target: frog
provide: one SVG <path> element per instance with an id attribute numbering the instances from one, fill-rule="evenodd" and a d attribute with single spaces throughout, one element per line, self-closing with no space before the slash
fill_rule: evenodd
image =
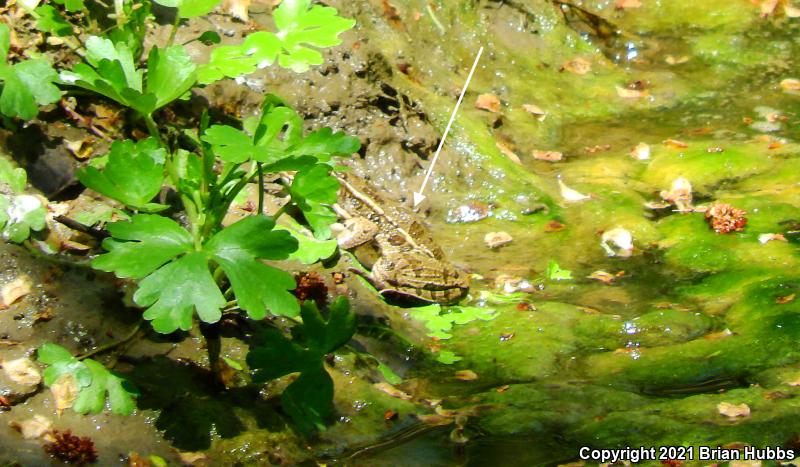
<path id="1" fill-rule="evenodd" d="M 337 202 L 333 207 L 339 219 L 337 227 L 337 241 L 342 249 L 352 251 L 361 265 L 370 271 L 350 267 L 350 271 L 365 278 L 388 302 L 413 305 L 437 303 L 443 305 L 453 305 L 462 300 L 469 292 L 469 279 L 467 274 L 448 261 L 442 249 L 434 240 L 430 232 L 415 215 L 405 208 L 400 203 L 378 194 L 377 190 L 363 180 L 349 172 L 341 172 L 336 174 L 341 186 Z"/>

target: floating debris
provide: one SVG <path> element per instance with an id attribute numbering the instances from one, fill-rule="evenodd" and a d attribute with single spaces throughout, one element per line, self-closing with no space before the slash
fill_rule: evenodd
<path id="1" fill-rule="evenodd" d="M 680 177 L 673 181 L 670 190 L 665 190 L 661 191 L 660 195 L 663 200 L 676 206 L 676 212 L 693 212 L 695 209 L 693 205 L 692 186 L 688 179 Z"/>
<path id="2" fill-rule="evenodd" d="M 662 142 L 665 146 L 670 147 L 674 149 L 683 149 L 688 148 L 688 144 L 682 141 L 670 138 L 668 138 Z"/>
<path id="3" fill-rule="evenodd" d="M 488 111 L 494 113 L 500 112 L 501 108 L 501 103 L 499 99 L 496 95 L 487 93 L 479 95 L 475 103 L 475 108 Z"/>
<path id="4" fill-rule="evenodd" d="M 725 402 L 722 402 L 717 405 L 718 412 L 722 415 L 732 418 L 739 417 L 749 417 L 751 412 L 750 407 L 746 404 L 733 404 Z"/>
<path id="5" fill-rule="evenodd" d="M 614 4 L 614 9 L 621 9 L 638 8 L 642 7 L 641 0 L 616 0 Z"/>
<path id="6" fill-rule="evenodd" d="M 572 202 L 577 202 L 585 200 L 590 198 L 590 196 L 579 192 L 565 185 L 561 179 L 559 178 L 558 182 L 559 184 L 561 195 L 565 201 Z"/>
<path id="7" fill-rule="evenodd" d="M 800 79 L 789 78 L 783 79 L 780 83 L 780 87 L 785 91 L 800 91 Z"/>
<path id="8" fill-rule="evenodd" d="M 93 441 L 88 437 L 79 437 L 72 434 L 70 429 L 63 432 L 56 430 L 51 431 L 54 441 L 45 445 L 44 450 L 50 455 L 66 463 L 73 463 L 79 465 L 93 463 L 97 461 L 97 453 Z"/>
<path id="9" fill-rule="evenodd" d="M 734 231 L 738 232 L 743 231 L 747 223 L 746 215 L 746 211 L 734 207 L 725 203 L 715 203 L 708 208 L 705 214 L 706 219 L 713 230 L 718 233 L 729 233 Z"/>
<path id="10" fill-rule="evenodd" d="M 650 95 L 648 90 L 631 89 L 626 87 L 619 86 L 615 86 L 616 91 L 618 96 L 622 98 L 630 99 L 634 99 L 647 97 Z"/>
<path id="11" fill-rule="evenodd" d="M 404 400 L 411 400 L 413 396 L 401 390 L 396 388 L 390 384 L 386 382 L 373 383 L 373 387 L 387 394 L 392 397 Z"/>
<path id="12" fill-rule="evenodd" d="M 637 160 L 649 160 L 651 155 L 651 148 L 647 143 L 641 142 L 628 153 Z"/>
<path id="13" fill-rule="evenodd" d="M 606 252 L 608 256 L 629 257 L 632 253 L 634 247 L 633 242 L 633 238 L 631 232 L 622 227 L 617 227 L 603 233 L 600 245 Z M 613 246 L 617 248 L 612 248 Z"/>
<path id="14" fill-rule="evenodd" d="M 25 440 L 42 438 L 50 432 L 52 428 L 52 422 L 46 417 L 37 414 L 31 418 L 20 422 L 14 421 L 10 422 L 9 426 L 20 433 Z"/>
<path id="15" fill-rule="evenodd" d="M 4 372 L 9 379 L 18 384 L 34 386 L 39 384 L 41 381 L 41 374 L 38 367 L 34 362 L 27 358 L 20 358 L 9 361 L 4 361 L 2 365 Z"/>
<path id="16" fill-rule="evenodd" d="M 592 68 L 591 62 L 583 58 L 578 57 L 568 61 L 562 65 L 559 71 L 567 71 L 576 74 L 580 75 L 584 75 L 590 72 Z"/>
<path id="17" fill-rule="evenodd" d="M 466 369 L 468 370 L 460 370 L 455 373 L 455 379 L 462 381 L 473 381 L 478 379 L 478 375 L 474 371 Z"/>
<path id="18" fill-rule="evenodd" d="M 295 275 L 295 281 L 297 285 L 291 293 L 296 296 L 301 303 L 307 300 L 312 300 L 320 307 L 327 303 L 328 295 L 328 289 L 322 277 L 316 272 L 301 272 Z"/>
<path id="19" fill-rule="evenodd" d="M 523 165 L 521 161 L 517 154 L 507 145 L 497 140 L 496 146 L 500 152 L 513 162 L 519 165 Z"/>
<path id="20" fill-rule="evenodd" d="M 785 296 L 781 296 L 776 298 L 776 303 L 779 304 L 785 304 L 793 302 L 796 298 L 796 295 L 797 294 L 793 293 Z"/>
<path id="21" fill-rule="evenodd" d="M 492 212 L 492 206 L 482 201 L 473 200 L 448 211 L 447 221 L 451 223 L 467 223 L 479 221 L 490 216 Z"/>
<path id="22" fill-rule="evenodd" d="M 544 231 L 547 233 L 553 233 L 561 231 L 565 229 L 566 225 L 560 222 L 555 220 L 550 220 L 544 227 Z"/>
<path id="23" fill-rule="evenodd" d="M 30 293 L 32 289 L 32 282 L 29 276 L 25 275 L 21 275 L 2 287 L 0 290 L 0 309 L 5 309 L 15 303 L 16 301 Z"/>
<path id="24" fill-rule="evenodd" d="M 525 111 L 533 115 L 539 122 L 543 122 L 546 119 L 547 115 L 541 108 L 534 104 L 523 104 L 522 107 Z"/>
<path id="25" fill-rule="evenodd" d="M 556 151 L 533 150 L 532 153 L 533 157 L 538 160 L 549 161 L 551 162 L 560 161 L 563 159 L 563 153 Z"/>
<path id="26" fill-rule="evenodd" d="M 620 271 L 615 274 L 610 273 L 603 270 L 599 270 L 594 272 L 586 278 L 600 281 L 607 285 L 612 284 L 617 279 L 622 277 L 625 275 L 625 271 Z"/>
<path id="27" fill-rule="evenodd" d="M 78 395 L 79 391 L 75 377 L 69 373 L 65 373 L 59 377 L 57 381 L 50 386 L 51 392 L 55 401 L 55 407 L 56 411 L 59 415 L 65 410 L 72 407 Z"/>
<path id="28" fill-rule="evenodd" d="M 508 244 L 513 241 L 513 237 L 508 233 L 503 231 L 493 232 L 487 233 L 484 237 L 484 241 L 490 249 L 494 249 Z"/>
<path id="29" fill-rule="evenodd" d="M 760 243 L 764 244 L 770 241 L 776 241 L 789 242 L 784 235 L 779 233 L 766 233 L 759 235 L 758 240 Z"/>
<path id="30" fill-rule="evenodd" d="M 685 56 L 675 57 L 671 55 L 666 55 L 665 58 L 665 62 L 669 65 L 674 65 L 681 64 L 685 63 L 689 61 L 689 57 L 684 55 Z"/>
<path id="31" fill-rule="evenodd" d="M 500 274 L 495 280 L 495 287 L 502 290 L 506 294 L 511 294 L 517 292 L 529 292 L 533 290 L 533 285 L 526 279 L 516 276 L 505 274 Z"/>

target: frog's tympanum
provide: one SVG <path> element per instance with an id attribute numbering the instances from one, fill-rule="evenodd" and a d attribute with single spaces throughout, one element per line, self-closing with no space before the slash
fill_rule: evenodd
<path id="1" fill-rule="evenodd" d="M 467 275 L 448 262 L 442 250 L 434 241 L 429 231 L 407 210 L 395 202 L 379 196 L 376 190 L 351 174 L 339 173 L 341 186 L 339 201 L 334 207 L 341 223 L 338 239 L 340 247 L 353 251 L 360 263 L 372 270 L 369 274 L 353 269 L 367 279 L 387 300 L 404 303 L 427 303 L 454 304 L 466 296 L 469 286 Z"/>

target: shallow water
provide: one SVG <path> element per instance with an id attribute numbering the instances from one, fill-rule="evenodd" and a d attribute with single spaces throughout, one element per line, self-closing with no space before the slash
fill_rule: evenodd
<path id="1" fill-rule="evenodd" d="M 577 460 L 579 447 L 754 445 L 797 449 L 800 436 L 800 301 L 800 234 L 800 148 L 797 144 L 800 95 L 781 89 L 782 79 L 799 77 L 800 19 L 760 17 L 758 8 L 745 0 L 645 1 L 641 8 L 614 9 L 611 0 L 577 1 L 581 14 L 548 0 L 459 2 L 454 0 L 393 2 L 402 23 L 390 19 L 377 1 L 330 2 L 359 24 L 328 57 L 333 68 L 298 76 L 270 69 L 245 87 L 229 85 L 206 92 L 211 105 L 236 101 L 245 116 L 266 90 L 282 95 L 304 112 L 309 127 L 328 125 L 356 134 L 365 142 L 365 151 L 351 163 L 356 171 L 404 202 L 420 182 L 478 45 L 487 50 L 435 172 L 425 215 L 451 259 L 474 275 L 469 312 L 494 310 L 483 319 L 463 316 L 449 329 L 431 338 L 430 310 L 390 308 L 356 278 L 347 282 L 361 321 L 361 335 L 329 367 L 336 382 L 338 422 L 312 440 L 298 437 L 275 408 L 283 380 L 260 391 L 245 387 L 222 393 L 207 383 L 208 375 L 198 333 L 172 338 L 148 336 L 129 348 L 121 368 L 144 390 L 139 412 L 130 424 L 117 417 L 63 421 L 64 426 L 95 427 L 103 463 L 135 449 L 170 457 L 162 436 L 180 451 L 205 451 L 211 465 L 318 462 L 360 465 L 553 465 Z M 691 182 L 695 206 L 723 201 L 746 211 L 747 224 L 742 232 L 714 233 L 701 213 L 646 208 L 680 176 Z M 602 234 L 619 227 L 631 233 L 634 247 L 629 256 L 611 256 L 601 247 Z M 593 14 L 603 18 L 621 32 L 610 39 L 599 38 L 579 17 Z M 503 102 L 497 114 L 473 108 L 479 94 L 493 93 Z M 232 335 L 223 338 L 223 355 L 241 361 L 246 350 Z M 484 245 L 485 234 L 505 230 L 514 241 L 495 250 Z M 96 336 L 125 322 L 97 323 L 97 317 L 78 315 Z M 577 56 L 590 62 L 593 70 L 582 75 L 559 69 Z M 572 203 L 560 194 L 558 179 L 590 198 Z M 401 380 L 391 384 L 404 394 L 386 394 L 387 377 L 375 362 L 386 364 Z M 46 393 L 25 403 L 26 414 L 50 407 Z M 564 159 L 553 162 L 534 159 L 533 150 L 561 151 Z M 547 277 L 551 260 L 572 273 L 570 280 Z M 640 161 L 628 154 L 639 142 L 650 145 L 650 158 Z M 747 404 L 749 416 L 724 415 L 724 404 Z M 648 92 L 640 98 L 620 97 L 616 88 L 629 86 Z M 522 104 L 535 104 L 548 114 L 542 122 L 522 109 Z M 56 320 L 30 341 L 52 337 L 63 321 Z M 498 150 L 500 141 L 522 161 L 518 166 Z M 464 211 L 490 214 L 479 221 L 458 217 Z M 600 270 L 610 274 L 610 283 L 587 277 Z M 760 234 L 783 234 L 786 240 L 759 241 Z M 70 298 L 82 310 L 102 306 Z M 164 373 L 177 380 L 164 389 Z M 445 317 L 465 310 L 442 310 Z M 72 344 L 91 348 L 97 341 Z"/>

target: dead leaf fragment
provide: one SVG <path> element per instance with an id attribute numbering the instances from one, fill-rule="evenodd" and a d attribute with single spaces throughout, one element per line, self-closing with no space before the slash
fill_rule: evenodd
<path id="1" fill-rule="evenodd" d="M 777 241 L 788 242 L 784 235 L 779 233 L 767 233 L 759 235 L 758 239 L 760 243 L 764 244 L 770 241 Z"/>
<path id="2" fill-rule="evenodd" d="M 800 91 L 800 79 L 786 78 L 781 81 L 780 84 L 781 88 L 785 91 Z"/>
<path id="3" fill-rule="evenodd" d="M 676 149 L 683 149 L 688 148 L 688 144 L 682 141 L 670 138 L 667 139 L 663 141 L 664 146 L 670 147 Z"/>
<path id="4" fill-rule="evenodd" d="M 675 57 L 671 55 L 666 55 L 665 60 L 666 63 L 670 65 L 674 65 L 681 64 L 688 62 L 689 58 L 690 57 L 686 56 Z"/>
<path id="5" fill-rule="evenodd" d="M 717 405 L 718 412 L 722 415 L 732 418 L 739 417 L 749 417 L 751 412 L 749 406 L 746 404 L 733 404 L 725 402 L 722 402 Z"/>
<path id="6" fill-rule="evenodd" d="M 179 450 L 178 455 L 182 464 L 188 466 L 205 465 L 208 458 L 205 453 L 199 452 L 180 452 Z"/>
<path id="7" fill-rule="evenodd" d="M 566 185 L 559 179 L 558 181 L 561 195 L 565 201 L 572 202 L 577 202 L 585 200 L 590 198 L 590 196 L 579 192 L 571 188 Z"/>
<path id="8" fill-rule="evenodd" d="M 23 438 L 27 440 L 40 438 L 47 434 L 52 428 L 52 422 L 46 417 L 37 414 L 31 418 L 20 422 L 14 421 L 10 422 L 9 426 L 19 432 Z"/>
<path id="9" fill-rule="evenodd" d="M 776 303 L 779 304 L 786 304 L 792 302 L 796 299 L 796 295 L 797 294 L 793 293 L 785 296 L 781 296 L 776 298 Z"/>
<path id="10" fill-rule="evenodd" d="M 648 90 L 631 89 L 619 86 L 615 86 L 616 91 L 618 96 L 624 98 L 629 99 L 633 99 L 647 97 L 650 95 Z"/>
<path id="11" fill-rule="evenodd" d="M 787 2 L 787 3 L 784 4 L 784 11 L 785 15 L 789 18 L 796 18 L 800 17 L 800 8 L 795 7 Z"/>
<path id="12" fill-rule="evenodd" d="M 492 232 L 485 234 L 484 241 L 490 249 L 494 249 L 508 244 L 513 241 L 513 237 L 508 233 L 503 231 L 497 232 Z"/>
<path id="13" fill-rule="evenodd" d="M 533 157 L 538 160 L 550 161 L 553 162 L 562 160 L 563 156 L 562 152 L 554 151 L 533 150 L 532 153 Z"/>
<path id="14" fill-rule="evenodd" d="M 726 329 L 723 330 L 718 332 L 708 334 L 704 336 L 704 339 L 709 340 L 715 340 L 729 337 L 733 335 L 733 332 L 726 328 Z"/>
<path id="15" fill-rule="evenodd" d="M 475 103 L 475 108 L 482 110 L 486 110 L 490 112 L 497 113 L 501 110 L 501 103 L 499 99 L 496 95 L 487 93 L 479 95 Z"/>
<path id="16" fill-rule="evenodd" d="M 616 0 L 614 6 L 617 9 L 640 8 L 642 5 L 640 0 Z"/>
<path id="17" fill-rule="evenodd" d="M 518 165 L 522 165 L 521 161 L 517 155 L 510 147 L 503 143 L 497 140 L 496 145 L 499 151 L 510 160 Z"/>
<path id="18" fill-rule="evenodd" d="M 473 381 L 478 379 L 478 375 L 474 371 L 470 370 L 460 370 L 455 373 L 455 378 L 461 381 Z"/>
<path id="19" fill-rule="evenodd" d="M 248 22 L 249 19 L 248 9 L 252 0 L 225 0 L 222 4 L 222 10 L 226 13 L 241 21 Z"/>
<path id="20" fill-rule="evenodd" d="M 522 291 L 523 292 L 529 292 L 533 290 L 533 285 L 526 279 L 520 277 L 507 274 L 499 274 L 495 280 L 495 287 L 504 293 L 509 294 Z"/>
<path id="21" fill-rule="evenodd" d="M 65 410 L 73 406 L 78 394 L 78 387 L 75 378 L 72 374 L 64 373 L 50 388 L 51 392 L 54 398 L 56 411 L 59 415 Z"/>
<path id="22" fill-rule="evenodd" d="M 413 396 L 401 390 L 396 388 L 390 384 L 385 382 L 381 382 L 373 384 L 373 387 L 393 397 L 398 398 L 404 400 L 411 400 Z"/>
<path id="23" fill-rule="evenodd" d="M 607 285 L 611 284 L 620 277 L 624 276 L 625 272 L 621 271 L 615 274 L 612 274 L 603 270 L 599 270 L 594 272 L 586 278 L 602 281 L 602 282 Z"/>
<path id="24" fill-rule="evenodd" d="M 760 5 L 759 3 L 760 13 L 761 17 L 766 17 L 774 13 L 779 2 L 779 0 L 761 0 Z"/>
<path id="25" fill-rule="evenodd" d="M 551 233 L 558 232 L 562 230 L 566 227 L 565 224 L 562 223 L 555 220 L 550 220 L 544 227 L 544 231 L 547 233 Z"/>
<path id="26" fill-rule="evenodd" d="M 560 71 L 567 71 L 576 74 L 580 75 L 584 75 L 591 71 L 593 65 L 589 61 L 583 58 L 578 57 L 568 61 L 562 65 Z"/>
<path id="27" fill-rule="evenodd" d="M 629 156 L 630 155 L 638 160 L 646 160 L 650 159 L 651 151 L 650 147 L 647 143 L 641 142 L 629 152 Z"/>
<path id="28" fill-rule="evenodd" d="M 17 359 L 3 362 L 2 366 L 5 373 L 9 379 L 16 383 L 24 385 L 38 385 L 41 381 L 41 374 L 37 365 L 29 359 L 24 357 Z"/>
<path id="29" fill-rule="evenodd" d="M 525 111 L 535 116 L 538 121 L 542 122 L 546 119 L 547 115 L 541 108 L 534 104 L 523 104 L 522 106 Z"/>
<path id="30" fill-rule="evenodd" d="M 31 292 L 32 288 L 32 282 L 29 276 L 25 275 L 21 275 L 2 287 L 0 290 L 0 309 L 6 309 L 18 300 Z"/>

